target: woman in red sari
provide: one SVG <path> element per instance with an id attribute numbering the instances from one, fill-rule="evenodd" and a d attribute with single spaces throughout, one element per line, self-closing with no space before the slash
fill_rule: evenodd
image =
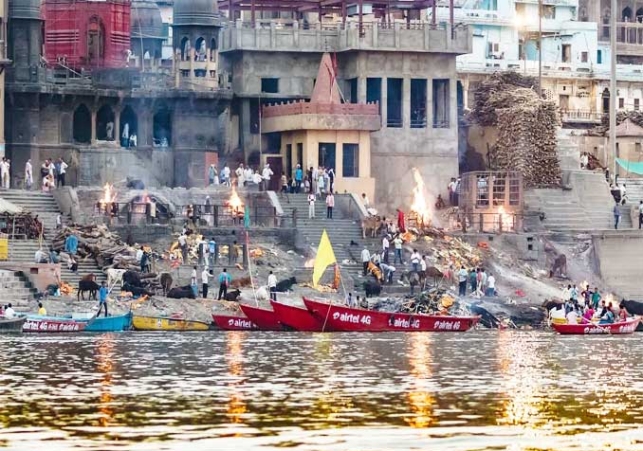
<path id="1" fill-rule="evenodd" d="M 401 234 L 402 233 L 406 232 L 405 223 L 405 216 L 403 212 L 399 209 L 397 209 L 398 216 L 397 221 L 398 230 Z"/>

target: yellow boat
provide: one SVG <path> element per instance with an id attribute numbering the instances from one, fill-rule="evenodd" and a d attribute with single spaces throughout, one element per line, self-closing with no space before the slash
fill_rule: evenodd
<path id="1" fill-rule="evenodd" d="M 136 330 L 147 331 L 155 331 L 159 330 L 168 331 L 206 331 L 210 329 L 210 325 L 205 322 L 180 319 L 165 317 L 154 317 L 134 315 L 132 321 L 133 328 Z"/>

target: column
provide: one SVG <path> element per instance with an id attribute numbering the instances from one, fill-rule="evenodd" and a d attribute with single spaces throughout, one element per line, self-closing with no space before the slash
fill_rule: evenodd
<path id="1" fill-rule="evenodd" d="M 403 129 L 410 129 L 411 97 L 411 90 L 410 86 L 411 82 L 411 78 L 405 77 L 402 82 L 403 82 L 402 89 L 402 109 Z"/>
<path id="2" fill-rule="evenodd" d="M 97 144 L 96 143 L 97 127 L 96 123 L 97 119 L 97 114 L 96 110 L 92 109 L 91 112 L 91 145 Z"/>
<path id="3" fill-rule="evenodd" d="M 426 108 L 427 128 L 432 128 L 434 119 L 433 102 L 433 79 L 427 79 L 427 95 L 426 97 L 427 101 Z"/>
<path id="4" fill-rule="evenodd" d="M 358 103 L 366 103 L 367 99 L 367 88 L 366 77 L 361 76 L 359 77 L 358 78 Z"/>
<path id="5" fill-rule="evenodd" d="M 387 126 L 387 78 L 383 77 L 381 84 L 381 112 L 382 126 L 385 127 Z"/>
<path id="6" fill-rule="evenodd" d="M 115 142 L 120 143 L 121 136 L 120 125 L 120 118 L 121 112 L 120 108 L 115 108 L 115 110 L 114 115 L 115 113 L 114 122 L 114 134 Z"/>

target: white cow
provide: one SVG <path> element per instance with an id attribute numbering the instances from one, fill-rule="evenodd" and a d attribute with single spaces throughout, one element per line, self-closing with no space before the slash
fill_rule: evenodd
<path id="1" fill-rule="evenodd" d="M 117 283 L 119 283 L 122 289 L 123 283 L 123 275 L 128 270 L 122 269 L 108 268 L 106 272 L 108 279 L 107 283 L 108 287 L 113 287 Z"/>

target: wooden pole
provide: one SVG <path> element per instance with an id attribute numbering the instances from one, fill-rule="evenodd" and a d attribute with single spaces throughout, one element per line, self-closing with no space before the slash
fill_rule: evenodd
<path id="1" fill-rule="evenodd" d="M 611 60 L 610 81 L 610 105 L 609 128 L 610 148 L 613 160 L 613 174 L 616 175 L 616 118 L 617 96 L 616 68 L 617 60 L 616 54 L 617 52 L 617 28 L 616 24 L 617 12 L 617 0 L 611 0 L 610 33 Z M 606 166 L 609 167 L 608 163 L 606 160 Z"/>

